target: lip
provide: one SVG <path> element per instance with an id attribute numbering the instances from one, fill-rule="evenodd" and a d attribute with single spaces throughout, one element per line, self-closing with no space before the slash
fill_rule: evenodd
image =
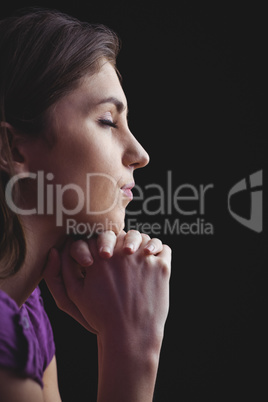
<path id="1" fill-rule="evenodd" d="M 130 199 L 131 201 L 133 198 L 133 194 L 131 190 L 132 190 L 132 189 L 135 185 L 135 183 L 133 182 L 130 183 L 125 185 L 120 188 L 121 192 L 122 191 L 126 198 Z"/>

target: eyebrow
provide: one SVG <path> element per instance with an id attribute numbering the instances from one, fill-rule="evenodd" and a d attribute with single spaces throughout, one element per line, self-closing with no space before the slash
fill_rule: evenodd
<path id="1" fill-rule="evenodd" d="M 122 113 L 126 109 L 128 114 L 128 109 L 127 105 L 123 105 L 125 104 L 118 99 L 119 98 L 113 97 L 107 97 L 109 98 L 105 98 L 98 102 L 98 105 L 106 103 L 111 103 L 115 105 L 118 112 L 118 113 Z"/>

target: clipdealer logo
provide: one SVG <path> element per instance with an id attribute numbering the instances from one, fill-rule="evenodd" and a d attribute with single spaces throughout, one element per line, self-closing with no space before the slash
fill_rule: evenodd
<path id="1" fill-rule="evenodd" d="M 113 230 L 116 223 L 107 219 L 105 223 L 99 222 L 97 218 L 92 221 L 89 216 L 107 213 L 115 208 L 122 207 L 116 180 L 108 174 L 100 173 L 87 174 L 85 188 L 80 188 L 77 184 L 71 183 L 64 185 L 53 183 L 54 175 L 46 172 L 40 171 L 36 173 L 19 174 L 12 177 L 6 187 L 5 194 L 7 204 L 12 211 L 19 215 L 54 215 L 57 226 L 66 226 L 66 234 L 72 234 L 91 237 L 94 233 L 99 233 L 108 229 Z M 214 183 L 193 185 L 187 182 L 176 187 L 172 175 L 172 171 L 167 171 L 165 184 L 150 183 L 142 187 L 135 185 L 132 207 L 126 210 L 125 230 L 134 229 L 152 235 L 168 234 L 173 235 L 214 235 L 214 224 L 206 219 L 208 207 L 207 203 L 214 188 Z M 246 228 L 258 233 L 263 231 L 263 171 L 259 170 L 242 179 L 232 186 L 225 197 L 227 197 L 227 207 L 231 217 Z M 18 181 L 24 179 L 31 180 L 37 191 L 36 207 L 31 209 L 24 209 L 17 205 L 13 195 L 13 190 Z M 94 211 L 91 207 L 91 180 L 106 180 L 107 185 L 114 190 L 114 199 L 110 199 L 106 209 Z M 242 202 L 249 203 L 250 217 L 240 216 L 230 202 L 238 194 L 242 197 Z M 64 204 L 64 195 L 66 191 L 72 192 L 75 196 L 77 204 L 68 209 Z M 87 222 L 81 222 L 78 217 L 79 212 L 84 210 L 88 216 Z M 140 222 L 140 216 L 151 217 L 149 222 Z M 156 216 L 155 222 L 151 221 L 153 216 Z"/>
<path id="2" fill-rule="evenodd" d="M 229 192 L 228 197 L 228 209 L 232 217 L 242 225 L 258 233 L 261 233 L 263 229 L 263 192 L 262 188 L 263 182 L 263 174 L 262 170 L 260 170 L 250 175 L 248 180 L 245 178 L 241 180 L 233 186 Z M 250 218 L 248 219 L 237 214 L 231 208 L 230 201 L 233 196 L 241 192 L 245 193 L 250 192 Z"/>

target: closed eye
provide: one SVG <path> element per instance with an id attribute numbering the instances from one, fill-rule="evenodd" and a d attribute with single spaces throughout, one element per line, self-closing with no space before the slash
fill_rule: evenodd
<path id="1" fill-rule="evenodd" d="M 110 120 L 106 119 L 100 119 L 98 120 L 101 125 L 105 126 L 114 127 L 112 128 L 117 128 L 117 124 L 114 122 Z"/>

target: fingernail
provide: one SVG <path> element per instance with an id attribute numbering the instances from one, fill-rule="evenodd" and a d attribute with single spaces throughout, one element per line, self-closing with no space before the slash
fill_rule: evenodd
<path id="1" fill-rule="evenodd" d="M 134 250 L 134 244 L 132 243 L 128 243 L 125 245 L 125 249 L 126 249 L 131 252 L 135 251 Z"/>
<path id="2" fill-rule="evenodd" d="M 111 248 L 108 246 L 102 246 L 99 251 L 100 254 L 104 254 L 108 255 L 106 254 L 110 255 L 111 253 Z"/>
<path id="3" fill-rule="evenodd" d="M 145 249 L 149 251 L 149 252 L 153 252 L 155 249 L 155 248 L 152 244 L 150 245 L 145 247 Z"/>

